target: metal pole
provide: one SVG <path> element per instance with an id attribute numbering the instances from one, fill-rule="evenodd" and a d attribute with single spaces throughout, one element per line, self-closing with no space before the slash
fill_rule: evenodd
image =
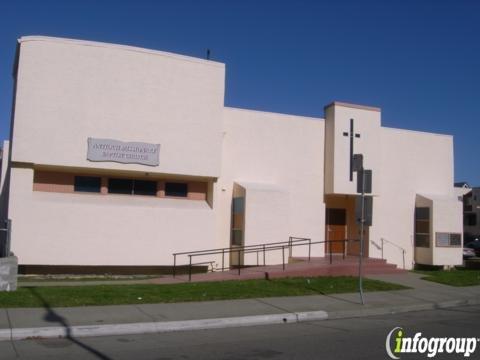
<path id="1" fill-rule="evenodd" d="M 328 249 L 330 252 L 330 264 L 332 264 L 332 241 L 331 239 L 328 243 Z"/>
<path id="2" fill-rule="evenodd" d="M 265 266 L 266 265 L 265 258 L 265 244 L 263 244 L 263 265 Z"/>
<path id="3" fill-rule="evenodd" d="M 384 258 L 384 240 L 385 239 L 381 238 L 381 251 L 382 261 Z"/>
<path id="4" fill-rule="evenodd" d="M 240 275 L 241 271 L 240 252 L 240 248 L 238 251 L 238 275 Z"/>
<path id="5" fill-rule="evenodd" d="M 285 248 L 282 244 L 282 258 L 283 272 L 285 269 Z"/>
<path id="6" fill-rule="evenodd" d="M 7 231 L 6 238 L 6 252 L 5 256 L 8 257 L 10 256 L 11 244 L 11 227 L 12 221 L 11 219 L 7 219 L 6 222 L 6 227 Z"/>
<path id="7" fill-rule="evenodd" d="M 189 255 L 189 282 L 191 281 L 192 271 L 192 255 Z"/>
<path id="8" fill-rule="evenodd" d="M 361 170 L 362 182 L 361 205 L 361 231 L 360 235 L 359 268 L 359 291 L 362 305 L 364 305 L 363 289 L 362 272 L 363 250 L 364 235 L 365 207 L 365 177 L 363 167 Z"/>
<path id="9" fill-rule="evenodd" d="M 176 272 L 176 254 L 172 255 L 174 256 L 173 273 L 173 278 L 175 278 Z"/>
<path id="10" fill-rule="evenodd" d="M 402 249 L 403 261 L 403 269 L 405 269 L 405 251 L 406 250 Z"/>
<path id="11" fill-rule="evenodd" d="M 308 260 L 310 263 L 311 257 L 311 239 L 309 239 L 309 243 L 308 256 Z"/>
<path id="12" fill-rule="evenodd" d="M 224 259 L 225 249 L 222 249 L 222 273 L 224 270 Z"/>

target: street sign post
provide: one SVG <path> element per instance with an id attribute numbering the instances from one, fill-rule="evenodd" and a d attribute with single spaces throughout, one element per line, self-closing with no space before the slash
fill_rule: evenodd
<path id="1" fill-rule="evenodd" d="M 359 262 L 359 292 L 362 305 L 365 304 L 363 293 L 363 268 L 362 268 L 364 244 L 364 232 L 365 226 L 371 226 L 372 222 L 373 197 L 365 195 L 372 193 L 372 170 L 363 169 L 363 154 L 353 154 L 352 165 L 353 169 L 357 172 L 357 191 L 360 195 L 356 197 L 355 212 L 356 221 L 360 224 L 360 239 Z"/>

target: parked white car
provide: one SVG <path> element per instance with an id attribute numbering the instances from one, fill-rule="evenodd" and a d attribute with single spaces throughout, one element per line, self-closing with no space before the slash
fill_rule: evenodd
<path id="1" fill-rule="evenodd" d="M 463 250 L 463 257 L 464 259 L 468 259 L 476 256 L 474 249 L 468 247 L 464 247 Z"/>

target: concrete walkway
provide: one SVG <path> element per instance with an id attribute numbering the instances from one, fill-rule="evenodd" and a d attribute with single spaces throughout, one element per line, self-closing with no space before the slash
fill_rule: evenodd
<path id="1" fill-rule="evenodd" d="M 357 276 L 358 272 L 358 257 L 351 257 L 333 256 L 330 264 L 330 257 L 311 258 L 311 261 L 307 261 L 307 258 L 296 258 L 295 262 L 285 264 L 285 268 L 281 264 L 277 265 L 255 266 L 239 269 L 202 273 L 192 274 L 191 279 L 192 282 L 203 282 L 237 280 L 263 279 L 268 275 L 269 279 L 289 277 L 324 276 Z M 147 279 L 109 280 L 90 280 L 86 281 L 76 280 L 35 281 L 35 280 L 26 281 L 24 280 L 18 283 L 19 287 L 56 286 L 104 285 L 160 284 L 182 283 L 189 282 L 189 278 L 188 274 L 177 274 L 177 276 L 165 275 Z M 389 264 L 384 260 L 369 258 L 365 258 L 363 265 L 363 273 L 367 275 L 382 274 L 390 274 L 405 273 L 405 270 L 398 269 L 395 265 Z"/>
<path id="2" fill-rule="evenodd" d="M 480 304 L 480 286 L 457 288 L 426 281 L 420 279 L 421 274 L 405 273 L 371 275 L 367 277 L 410 286 L 414 289 L 384 292 L 373 292 L 365 294 L 366 305 L 359 304 L 359 294 L 320 295 L 219 301 L 180 303 L 58 308 L 0 309 L 0 341 L 16 340 L 39 337 L 74 337 L 131 334 L 257 325 L 368 316 L 448 307 Z"/>

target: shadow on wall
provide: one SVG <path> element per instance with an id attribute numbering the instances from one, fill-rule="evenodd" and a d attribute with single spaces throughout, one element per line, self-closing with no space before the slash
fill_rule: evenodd
<path id="1" fill-rule="evenodd" d="M 99 351 L 93 348 L 73 337 L 71 332 L 71 328 L 67 320 L 58 314 L 52 309 L 47 301 L 38 293 L 34 287 L 29 287 L 27 288 L 31 293 L 31 294 L 41 301 L 42 304 L 46 311 L 44 319 L 49 322 L 57 323 L 64 327 L 66 331 L 66 338 L 73 343 L 84 349 L 99 359 L 108 360 L 112 360 L 111 358 Z"/>
<path id="2" fill-rule="evenodd" d="M 373 240 L 371 240 L 370 243 L 378 250 L 382 250 L 382 248 L 381 244 L 379 244 Z"/>

